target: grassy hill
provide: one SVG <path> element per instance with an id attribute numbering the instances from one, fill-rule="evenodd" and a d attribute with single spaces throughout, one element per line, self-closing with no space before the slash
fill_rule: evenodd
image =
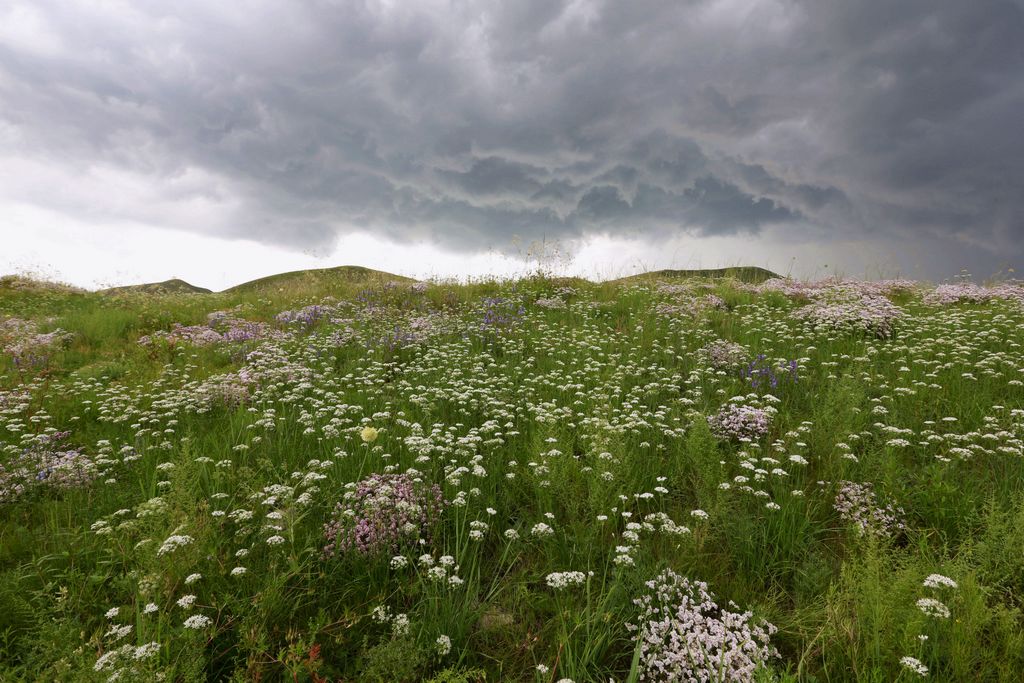
<path id="1" fill-rule="evenodd" d="M 199 287 L 180 279 L 175 278 L 160 282 L 116 287 L 104 289 L 100 293 L 115 294 L 139 293 L 160 294 L 200 294 L 213 293 L 210 289 Z"/>
<path id="2" fill-rule="evenodd" d="M 223 291 L 231 294 L 252 292 L 328 288 L 332 285 L 349 284 L 361 281 L 388 281 L 413 282 L 413 279 L 385 272 L 358 266 L 340 266 L 335 268 L 313 269 L 287 272 L 252 280 L 229 288 Z"/>
<path id="3" fill-rule="evenodd" d="M 733 278 L 748 284 L 758 284 L 772 278 L 778 278 L 782 276 L 763 268 L 748 266 L 713 269 L 677 270 L 667 269 L 642 273 L 613 280 L 616 283 L 623 283 L 649 280 L 672 279 L 705 278 Z"/>
<path id="4" fill-rule="evenodd" d="M 412 283 L 414 279 L 391 273 L 358 266 L 340 266 L 330 268 L 301 270 L 280 273 L 248 281 L 225 289 L 220 293 L 232 295 L 266 294 L 306 296 L 326 295 L 338 289 L 364 284 L 371 285 L 390 281 Z M 602 284 L 618 284 L 669 279 L 710 278 L 715 279 L 733 278 L 741 282 L 757 284 L 780 275 L 761 267 L 743 266 L 717 269 L 681 270 L 665 270 L 651 271 L 611 280 Z M 27 277 L 9 275 L 0 278 L 0 296 L 17 294 L 24 301 L 26 294 L 49 295 L 87 294 L 86 290 Z M 178 278 L 159 282 L 113 287 L 99 290 L 98 294 L 143 294 L 166 295 L 189 294 L 212 294 L 212 290 L 194 285 Z M 555 278 L 552 283 L 570 285 L 594 284 L 581 278 Z"/>

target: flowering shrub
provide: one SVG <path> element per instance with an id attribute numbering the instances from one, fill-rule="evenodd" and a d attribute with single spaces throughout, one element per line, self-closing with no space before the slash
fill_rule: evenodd
<path id="1" fill-rule="evenodd" d="M 844 297 L 877 296 L 885 296 L 914 290 L 921 285 L 917 282 L 900 278 L 874 281 L 844 280 L 837 278 L 830 278 L 814 281 L 810 281 L 776 278 L 771 278 L 758 285 L 748 285 L 743 288 L 755 293 L 777 292 L 787 296 L 815 299 L 838 295 Z"/>
<path id="2" fill-rule="evenodd" d="M 238 375 L 242 383 L 259 387 L 306 381 L 312 377 L 312 373 L 309 367 L 296 361 L 289 355 L 287 350 L 276 344 L 267 343 L 259 346 L 245 355 L 245 365 L 238 370 Z"/>
<path id="3" fill-rule="evenodd" d="M 757 670 L 779 654 L 770 643 L 770 636 L 778 630 L 768 622 L 752 623 L 752 612 L 736 612 L 717 604 L 706 583 L 690 580 L 666 569 L 654 580 L 646 582 L 649 593 L 633 602 L 642 609 L 638 625 L 630 625 L 640 649 L 640 680 L 704 682 L 709 681 L 751 681 Z"/>
<path id="4" fill-rule="evenodd" d="M 250 387 L 237 372 L 211 376 L 203 381 L 196 389 L 196 395 L 201 405 L 206 408 L 218 406 L 236 407 L 247 402 L 250 397 Z"/>
<path id="5" fill-rule="evenodd" d="M 542 308 L 551 309 L 565 309 L 565 301 L 558 298 L 539 298 L 535 301 L 535 305 Z"/>
<path id="6" fill-rule="evenodd" d="M 733 368 L 738 366 L 745 362 L 748 357 L 748 352 L 745 347 L 737 343 L 723 340 L 715 340 L 697 350 L 697 356 L 698 360 L 716 369 Z"/>
<path id="7" fill-rule="evenodd" d="M 963 302 L 976 303 L 983 303 L 993 298 L 993 292 L 989 289 L 970 282 L 962 282 L 958 283 L 938 285 L 935 289 L 924 296 L 924 303 L 936 305 L 946 305 Z"/>
<path id="8" fill-rule="evenodd" d="M 286 310 L 279 313 L 275 316 L 275 320 L 282 325 L 290 325 L 294 324 L 304 329 L 308 329 L 316 325 L 319 321 L 327 316 L 330 311 L 328 307 L 321 305 L 313 304 L 294 311 L 290 310 Z"/>
<path id="9" fill-rule="evenodd" d="M 439 518 L 444 503 L 439 486 L 420 483 L 408 474 L 373 474 L 357 483 L 336 507 L 334 517 L 324 525 L 324 534 L 328 542 L 324 549 L 324 555 L 333 556 L 352 551 L 365 555 L 394 554 L 402 547 L 413 545 Z"/>
<path id="10" fill-rule="evenodd" d="M 34 367 L 46 364 L 52 351 L 57 350 L 67 345 L 73 337 L 71 333 L 58 329 L 45 333 L 39 333 L 37 323 L 19 318 L 9 318 L 0 323 L 0 352 L 11 357 L 17 367 Z"/>
<path id="11" fill-rule="evenodd" d="M 18 388 L 7 391 L 0 390 L 0 411 L 12 414 L 26 410 L 31 399 L 31 394 L 22 388 Z"/>
<path id="12" fill-rule="evenodd" d="M 246 320 L 234 317 L 225 311 L 217 311 L 207 315 L 207 325 L 194 325 L 186 326 L 176 322 L 170 331 L 157 331 L 139 338 L 138 343 L 144 346 L 153 346 L 161 342 L 172 346 L 183 344 L 202 347 L 225 343 L 235 343 L 266 339 L 280 338 L 284 335 L 265 323 Z"/>
<path id="13" fill-rule="evenodd" d="M 876 295 L 865 295 L 856 299 L 834 302 L 825 301 L 814 303 L 796 310 L 794 314 L 797 318 L 806 321 L 814 327 L 834 330 L 867 332 L 882 338 L 892 337 L 896 321 L 904 316 L 903 311 L 884 297 Z"/>
<path id="14" fill-rule="evenodd" d="M 90 458 L 76 449 L 61 449 L 58 444 L 68 436 L 68 432 L 60 432 L 35 438 L 34 442 L 11 461 L 0 464 L 0 503 L 15 501 L 35 490 L 42 488 L 65 490 L 87 485 L 98 476 L 97 466 Z"/>
<path id="15" fill-rule="evenodd" d="M 878 502 L 872 484 L 842 481 L 833 505 L 844 521 L 852 524 L 860 536 L 871 535 L 882 537 L 890 536 L 905 528 L 904 511 L 889 504 L 883 507 Z"/>
<path id="16" fill-rule="evenodd" d="M 969 282 L 962 282 L 939 285 L 923 297 L 923 303 L 940 306 L 961 303 L 974 303 L 979 304 L 994 300 L 1008 300 L 1020 302 L 1024 302 L 1024 287 L 1020 281 L 1005 281 L 989 287 L 985 287 Z"/>
<path id="17" fill-rule="evenodd" d="M 662 303 L 655 306 L 655 312 L 659 315 L 665 317 L 671 317 L 686 316 L 695 317 L 701 313 L 708 310 L 723 310 L 727 308 L 725 301 L 716 295 L 712 294 L 708 294 L 703 296 L 690 299 L 681 304 Z"/>
<path id="18" fill-rule="evenodd" d="M 722 438 L 745 439 L 754 439 L 759 438 L 767 434 L 775 411 L 770 407 L 761 408 L 735 403 L 727 403 L 714 415 L 707 418 L 709 426 L 714 434 Z"/>

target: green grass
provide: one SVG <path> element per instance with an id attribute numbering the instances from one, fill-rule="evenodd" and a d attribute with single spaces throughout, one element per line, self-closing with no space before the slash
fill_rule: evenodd
<path id="1" fill-rule="evenodd" d="M 27 365 L 0 351 L 0 465 L 0 621 L 0 680 L 103 681 L 120 669 L 125 680 L 203 681 L 639 681 L 643 661 L 634 639 L 646 583 L 666 569 L 708 585 L 720 605 L 771 622 L 778 656 L 759 663 L 750 681 L 908 681 L 917 678 L 899 659 L 915 656 L 937 681 L 1016 681 L 1024 667 L 1024 384 L 1020 300 L 935 307 L 917 290 L 893 295 L 906 314 L 889 340 L 853 330 L 814 329 L 792 315 L 805 301 L 743 285 L 766 278 L 752 271 L 690 280 L 692 293 L 659 287 L 653 278 L 599 284 L 534 277 L 517 281 L 432 285 L 423 293 L 372 272 L 333 269 L 315 274 L 285 274 L 212 294 L 159 291 L 95 293 L 18 280 L 0 282 L 0 318 L 32 319 L 39 333 L 62 329 L 74 336 Z M 420 540 L 380 554 L 324 556 L 324 524 L 356 483 L 375 473 L 402 473 L 439 488 L 447 502 L 438 518 L 410 532 Z M 81 485 L 30 482 L 23 492 L 8 488 L 24 452 L 46 451 L 43 435 L 68 431 L 58 450 L 74 450 L 95 467 Z M 141 345 L 139 338 L 182 325 L 202 325 L 214 310 L 266 325 L 274 337 L 196 346 L 182 342 Z M 697 351 L 716 338 L 737 342 L 754 359 L 799 360 L 798 380 L 753 386 L 739 366 L 712 368 Z M 890 504 L 904 527 L 886 535 L 863 534 L 833 506 L 843 481 L 871 483 L 879 508 Z M 749 443 L 715 436 L 705 419 L 736 396 L 777 410 L 766 434 Z M 656 307 L 689 302 L 708 293 L 720 296 L 726 307 L 667 317 Z M 331 310 L 308 326 L 277 323 L 276 314 L 321 302 Z M 555 590 L 549 574 L 583 571 L 583 583 Z M 916 603 L 936 598 L 950 610 L 949 618 L 928 617 Z M 958 588 L 927 588 L 923 581 L 933 572 L 955 579 Z M 109 653 L 150 643 L 160 647 L 148 657 Z M 246 387 L 241 402 L 219 383 L 231 378 Z M 445 568 L 445 581 L 436 580 L 420 555 Z M 380 431 L 371 443 L 360 436 L 367 424 Z M 196 630 L 184 624 L 198 615 L 210 621 Z M 160 553 L 174 535 L 191 540 Z"/>

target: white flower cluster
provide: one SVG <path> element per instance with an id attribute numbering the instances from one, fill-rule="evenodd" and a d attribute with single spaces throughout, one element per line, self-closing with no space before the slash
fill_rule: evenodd
<path id="1" fill-rule="evenodd" d="M 951 614 L 949 609 L 945 604 L 938 600 L 933 598 L 919 598 L 916 603 L 917 606 L 925 615 L 942 619 L 948 619 Z"/>
<path id="2" fill-rule="evenodd" d="M 586 580 L 588 574 L 578 571 L 569 571 L 565 572 L 556 572 L 548 574 L 546 578 L 546 582 L 552 589 L 560 590 L 573 585 L 582 585 Z"/>
<path id="3" fill-rule="evenodd" d="M 941 574 L 934 573 L 925 578 L 923 585 L 929 588 L 941 588 L 946 587 L 955 589 L 959 586 L 954 580 Z"/>
<path id="4" fill-rule="evenodd" d="M 928 668 L 919 660 L 910 656 L 905 656 L 900 659 L 900 663 L 904 668 L 921 677 L 926 677 L 928 674 Z"/>
<path id="5" fill-rule="evenodd" d="M 170 535 L 162 544 L 157 553 L 158 557 L 172 552 L 181 547 L 183 547 L 191 544 L 194 540 L 191 536 L 185 535 Z"/>

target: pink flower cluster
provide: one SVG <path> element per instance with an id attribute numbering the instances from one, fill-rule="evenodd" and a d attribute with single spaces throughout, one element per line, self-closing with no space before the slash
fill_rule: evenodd
<path id="1" fill-rule="evenodd" d="M 959 283 L 939 285 L 924 297 L 924 303 L 936 305 L 946 305 L 963 302 L 978 303 L 988 302 L 993 296 L 993 292 L 989 289 L 970 282 L 961 282 Z"/>
<path id="2" fill-rule="evenodd" d="M 423 483 L 406 474 L 373 474 L 357 483 L 336 507 L 333 518 L 324 525 L 324 534 L 327 540 L 323 553 L 330 557 L 353 551 L 363 555 L 393 554 L 404 546 L 411 546 L 426 533 L 439 519 L 444 503 L 440 487 Z"/>
<path id="3" fill-rule="evenodd" d="M 750 354 L 745 347 L 737 343 L 724 340 L 714 340 L 696 351 L 698 360 L 716 369 L 734 368 L 744 364 L 748 361 Z"/>
<path id="4" fill-rule="evenodd" d="M 661 303 L 656 306 L 655 311 L 658 315 L 666 317 L 691 316 L 696 316 L 701 313 L 708 310 L 723 310 L 727 307 L 725 301 L 718 296 L 713 294 L 708 294 L 703 296 L 690 299 L 681 304 Z"/>
<path id="5" fill-rule="evenodd" d="M 839 490 L 834 501 L 834 508 L 843 520 L 853 525 L 860 536 L 871 535 L 882 537 L 892 536 L 905 527 L 903 510 L 890 504 L 883 507 L 879 504 L 871 483 L 858 483 L 847 481 L 841 481 Z"/>
<path id="6" fill-rule="evenodd" d="M 770 407 L 761 408 L 735 403 L 727 403 L 714 415 L 708 417 L 707 421 L 712 433 L 721 438 L 738 439 L 757 439 L 767 434 L 771 424 L 774 412 Z"/>
<path id="7" fill-rule="evenodd" d="M 202 382 L 195 390 L 195 394 L 199 401 L 207 408 L 218 406 L 236 407 L 247 402 L 250 397 L 250 385 L 237 373 L 226 373 L 228 374 L 213 375 Z"/>
<path id="8" fill-rule="evenodd" d="M 209 313 L 207 324 L 186 326 L 175 323 L 171 331 L 158 331 L 140 338 L 139 343 L 145 346 L 153 345 L 162 342 L 172 346 L 179 344 L 186 344 L 194 346 L 208 346 L 226 343 L 232 343 L 275 338 L 284 338 L 283 334 L 265 323 L 237 318 L 224 311 Z"/>
<path id="9" fill-rule="evenodd" d="M 815 299 L 823 296 L 841 294 L 854 297 L 865 296 L 886 296 L 915 289 L 920 285 L 912 280 L 900 279 L 890 279 L 877 281 L 845 280 L 838 278 L 829 278 L 813 281 L 806 281 L 778 278 L 772 278 L 758 285 L 750 285 L 745 288 L 755 293 L 778 292 L 790 297 L 802 297 Z"/>
<path id="10" fill-rule="evenodd" d="M 876 295 L 864 295 L 858 298 L 841 301 L 821 301 L 799 308 L 794 312 L 794 316 L 807 322 L 816 328 L 865 332 L 884 338 L 892 336 L 897 321 L 904 316 L 904 311 L 884 297 Z"/>
<path id="11" fill-rule="evenodd" d="M 1024 303 L 1024 287 L 1019 281 L 1009 281 L 1000 283 L 991 287 L 985 287 L 969 282 L 964 282 L 939 285 L 924 297 L 924 303 L 935 305 L 949 305 L 957 303 L 982 303 L 996 299 L 1012 300 Z"/>
<path id="12" fill-rule="evenodd" d="M 755 293 L 761 294 L 769 292 L 776 292 L 791 297 L 797 296 L 810 297 L 816 296 L 822 287 L 822 282 L 815 282 L 796 280 L 785 278 L 771 278 L 758 285 L 750 285 L 746 288 Z"/>
<path id="13" fill-rule="evenodd" d="M 630 625 L 639 648 L 640 681 L 683 681 L 697 683 L 712 681 L 753 681 L 756 672 L 779 654 L 770 642 L 770 638 L 778 629 L 766 621 L 754 623 L 751 612 L 731 611 L 739 608 L 731 602 L 726 608 L 718 605 L 706 582 L 691 581 L 670 570 L 665 570 L 653 580 L 646 583 L 649 593 L 633 602 L 641 608 L 640 625 Z"/>

